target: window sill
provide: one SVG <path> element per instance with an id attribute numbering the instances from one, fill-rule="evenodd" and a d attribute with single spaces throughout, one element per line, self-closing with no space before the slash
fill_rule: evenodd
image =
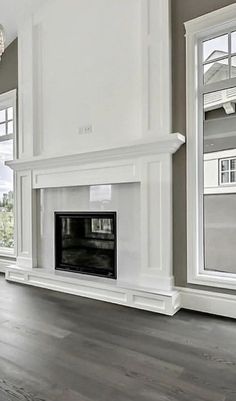
<path id="1" fill-rule="evenodd" d="M 0 250 L 0 259 L 3 258 L 13 258 L 15 257 L 15 253 L 13 248 L 5 248 L 1 247 Z"/>

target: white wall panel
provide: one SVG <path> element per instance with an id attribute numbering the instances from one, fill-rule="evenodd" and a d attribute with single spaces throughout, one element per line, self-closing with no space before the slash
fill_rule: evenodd
<path id="1" fill-rule="evenodd" d="M 88 147 L 130 140 L 140 137 L 141 133 L 141 91 L 140 0 L 101 0 L 97 1 L 89 0 L 58 0 L 49 4 L 40 15 L 36 15 L 34 21 L 33 37 L 34 59 L 34 95 L 35 111 L 34 116 L 36 139 L 36 145 L 35 153 L 52 154 L 68 154 Z M 92 133 L 79 135 L 79 128 L 92 125 Z"/>

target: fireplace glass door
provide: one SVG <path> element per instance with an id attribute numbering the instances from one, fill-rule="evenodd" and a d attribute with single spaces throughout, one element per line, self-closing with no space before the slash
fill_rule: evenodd
<path id="1" fill-rule="evenodd" d="M 55 268 L 58 270 L 70 271 L 80 273 L 111 278 L 116 278 L 116 212 L 111 212 L 65 213 L 55 212 Z"/>

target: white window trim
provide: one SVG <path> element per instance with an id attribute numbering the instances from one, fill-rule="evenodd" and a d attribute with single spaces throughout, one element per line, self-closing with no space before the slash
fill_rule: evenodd
<path id="1" fill-rule="evenodd" d="M 187 92 L 186 96 L 187 130 L 187 277 L 188 283 L 218 287 L 223 288 L 236 289 L 236 274 L 204 270 L 203 251 L 203 202 L 202 195 L 199 190 L 203 182 L 203 175 L 204 163 L 200 161 L 200 154 L 203 158 L 202 145 L 202 141 L 198 141 L 202 136 L 202 113 L 203 109 L 202 98 L 199 94 L 199 69 L 198 69 L 199 49 L 198 42 L 204 38 L 204 40 L 236 27 L 236 4 L 233 4 L 185 23 L 186 35 L 186 84 Z M 209 91 L 220 90 L 219 85 L 208 85 Z M 226 82 L 222 81 L 222 89 L 224 89 Z M 230 79 L 231 85 L 234 80 L 236 85 L 236 79 Z"/>
<path id="2" fill-rule="evenodd" d="M 13 135 L 9 135 L 8 138 L 9 139 L 13 138 L 13 158 L 16 159 L 17 157 L 17 110 L 17 93 L 16 89 L 9 91 L 2 94 L 0 94 L 0 109 L 11 107 L 13 107 Z M 17 251 L 17 247 L 16 224 L 16 207 L 14 206 L 14 249 L 12 250 L 8 249 L 0 248 L 0 258 L 3 257 L 12 258 L 16 258 Z M 14 174 L 13 178 L 14 198 L 14 205 L 17 205 L 16 204 L 16 192 L 15 190 L 16 186 L 16 182 L 15 173 L 12 174 Z"/>

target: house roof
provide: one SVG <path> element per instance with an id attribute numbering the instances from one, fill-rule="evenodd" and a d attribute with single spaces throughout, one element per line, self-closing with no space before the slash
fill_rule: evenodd
<path id="1" fill-rule="evenodd" d="M 205 62 L 213 61 L 218 58 L 225 56 L 227 56 L 228 53 L 224 51 L 219 50 L 215 50 L 206 58 Z"/>

